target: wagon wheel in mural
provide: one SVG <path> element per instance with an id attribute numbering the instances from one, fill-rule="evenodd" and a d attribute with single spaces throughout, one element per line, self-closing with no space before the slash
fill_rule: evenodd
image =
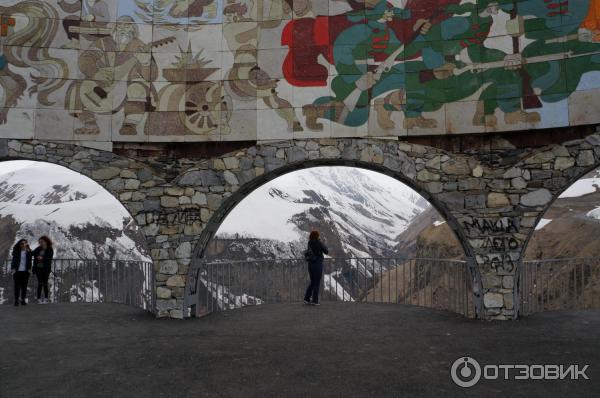
<path id="1" fill-rule="evenodd" d="M 229 129 L 228 122 L 231 116 L 231 108 L 228 98 L 222 95 L 222 90 L 220 85 L 212 82 L 200 82 L 195 84 L 188 86 L 186 93 L 181 99 L 181 105 L 180 109 L 184 109 L 180 114 L 181 120 L 184 125 L 186 130 L 194 134 L 202 135 L 214 132 L 221 126 L 221 133 L 225 134 L 229 133 Z"/>

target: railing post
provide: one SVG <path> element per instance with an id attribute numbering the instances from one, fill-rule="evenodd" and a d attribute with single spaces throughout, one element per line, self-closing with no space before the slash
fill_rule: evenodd
<path id="1" fill-rule="evenodd" d="M 55 261 L 54 260 L 52 264 L 53 270 L 52 274 L 53 276 L 53 282 L 52 293 L 53 291 L 52 299 L 54 303 L 58 303 L 56 284 L 56 273 L 57 271 L 56 266 L 57 262 Z"/>
<path id="2" fill-rule="evenodd" d="M 482 282 L 480 278 L 480 273 L 476 272 L 478 265 L 476 259 L 473 257 L 467 257 L 466 262 L 466 276 L 469 281 L 466 291 L 471 290 L 468 294 L 472 297 L 475 311 L 475 317 L 479 318 L 482 316 L 483 308 L 483 299 Z M 467 300 L 467 307 L 468 305 L 469 300 Z M 467 310 L 467 314 L 469 313 Z"/>
<path id="3" fill-rule="evenodd" d="M 513 285 L 513 303 L 514 319 L 518 319 L 521 305 L 521 297 L 520 290 L 521 280 L 521 276 L 523 265 L 523 261 L 521 257 L 517 262 L 516 267 L 514 280 Z"/>

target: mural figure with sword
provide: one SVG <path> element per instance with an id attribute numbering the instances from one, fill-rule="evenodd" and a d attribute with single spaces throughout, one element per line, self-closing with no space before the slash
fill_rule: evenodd
<path id="1" fill-rule="evenodd" d="M 309 128 L 319 130 L 324 126 L 316 121 L 322 118 L 349 126 L 365 125 L 369 117 L 371 105 L 371 99 L 387 92 L 405 88 L 405 74 L 404 63 L 395 61 L 404 50 L 403 36 L 398 34 L 390 25 L 398 20 L 411 20 L 410 10 L 405 9 L 406 1 L 366 1 L 365 5 L 366 9 L 348 13 L 347 17 L 350 22 L 361 22 L 347 28 L 336 37 L 332 50 L 332 60 L 338 74 L 331 83 L 331 89 L 334 95 L 319 98 L 312 104 L 304 106 L 303 111 Z M 414 31 L 426 32 L 432 26 L 428 20 L 420 19 L 413 24 Z"/>

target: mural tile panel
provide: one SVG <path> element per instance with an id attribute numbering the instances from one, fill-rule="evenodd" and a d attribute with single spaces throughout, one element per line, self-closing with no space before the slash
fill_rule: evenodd
<path id="1" fill-rule="evenodd" d="M 408 0 L 296 0 L 58 0 L 36 1 L 4 0 L 0 12 L 0 136 L 39 137 L 90 142 L 123 141 L 200 141 L 339 137 L 424 135 L 496 132 L 597 123 L 600 82 L 600 19 L 594 12 L 600 0 L 524 0 L 514 1 Z"/>
<path id="2" fill-rule="evenodd" d="M 34 138 L 34 119 L 35 109 L 17 108 L 12 107 L 10 108 L 0 108 L 0 135 L 4 138 L 15 138 L 30 139 Z"/>

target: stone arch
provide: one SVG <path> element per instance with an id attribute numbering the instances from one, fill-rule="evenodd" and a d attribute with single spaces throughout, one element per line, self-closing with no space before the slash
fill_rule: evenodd
<path id="1" fill-rule="evenodd" d="M 532 221 L 532 226 L 528 233 L 523 245 L 521 256 L 524 257 L 529 243 L 539 222 L 561 195 L 580 179 L 593 170 L 600 168 L 600 135 L 596 134 L 592 134 L 583 139 L 576 140 L 565 143 L 561 145 L 555 145 L 548 147 L 544 147 L 524 160 L 525 164 L 528 159 L 533 159 L 537 156 L 548 160 L 541 164 L 549 170 L 553 170 L 554 174 L 559 172 L 563 175 L 554 178 L 562 178 L 546 188 L 551 194 L 549 201 L 537 210 L 535 217 Z M 551 158 L 548 152 L 551 152 L 555 156 Z"/>
<path id="2" fill-rule="evenodd" d="M 134 220 L 138 220 L 142 209 L 135 201 L 134 192 L 140 189 L 140 173 L 143 180 L 156 182 L 156 177 L 147 166 L 134 160 L 123 157 L 110 152 L 68 144 L 36 141 L 10 140 L 0 140 L 0 164 L 5 161 L 20 160 L 28 160 L 53 164 L 61 166 L 90 178 L 113 196 L 128 212 Z M 151 252 L 152 246 L 148 239 L 145 228 L 141 225 L 146 248 Z M 152 312 L 155 312 L 155 308 L 151 308 Z M 135 184 L 129 181 L 138 181 Z M 156 290 L 154 285 L 151 290 Z"/>
<path id="3" fill-rule="evenodd" d="M 142 179 L 147 180 L 155 178 L 151 170 L 142 163 L 107 151 L 79 146 L 71 144 L 36 141 L 7 140 L 5 149 L 0 148 L 0 160 L 30 160 L 50 163 L 62 166 L 87 177 L 93 180 L 114 196 L 129 212 L 134 217 L 140 210 L 129 197 L 126 193 L 140 188 L 139 184 L 128 181 L 138 180 L 139 174 L 145 175 Z"/>
<path id="4" fill-rule="evenodd" d="M 283 175 L 310 168 L 328 166 L 332 167 L 340 166 L 364 169 L 378 172 L 392 177 L 396 180 L 406 185 L 427 200 L 447 222 L 464 252 L 466 257 L 472 256 L 472 251 L 461 229 L 457 227 L 457 222 L 446 206 L 435 197 L 415 184 L 412 180 L 405 178 L 401 172 L 394 172 L 384 166 L 362 161 L 338 159 L 316 159 L 304 161 L 293 162 L 257 177 L 246 183 L 230 196 L 226 198 L 218 209 L 211 217 L 201 234 L 194 252 L 194 259 L 202 257 L 207 245 L 229 213 L 252 192 L 261 186 Z"/>
<path id="5" fill-rule="evenodd" d="M 560 143 L 555 143 L 538 148 L 525 148 L 518 160 L 502 170 L 504 178 L 510 181 L 511 192 L 516 197 L 512 212 L 517 221 L 518 231 L 505 231 L 504 236 L 515 241 L 520 245 L 510 260 L 515 263 L 513 292 L 515 316 L 519 313 L 518 291 L 519 287 L 519 271 L 529 243 L 540 220 L 562 193 L 583 176 L 596 168 L 600 167 L 600 135 L 594 133 L 582 138 Z"/>
<path id="6" fill-rule="evenodd" d="M 181 187 L 193 187 L 198 190 L 203 188 L 206 193 L 206 207 L 203 217 L 203 230 L 193 241 L 192 263 L 199 261 L 209 241 L 232 208 L 257 187 L 277 177 L 300 169 L 321 166 L 347 166 L 368 169 L 388 175 L 409 186 L 431 203 L 445 218 L 463 248 L 468 260 L 478 314 L 481 307 L 481 278 L 478 267 L 474 260 L 475 253 L 469 239 L 459 221 L 465 210 L 463 194 L 457 192 L 459 180 L 471 177 L 481 172 L 481 167 L 463 156 L 446 152 L 439 149 L 389 140 L 371 139 L 328 139 L 308 140 L 267 142 L 205 161 L 200 165 L 184 172 L 173 181 Z"/>
<path id="7" fill-rule="evenodd" d="M 478 316 L 489 319 L 514 319 L 518 312 L 518 267 L 535 225 L 556 197 L 576 180 L 600 164 L 600 134 L 591 134 L 575 140 L 559 143 L 560 138 L 541 140 L 550 144 L 541 147 L 523 142 L 514 144 L 500 137 L 483 137 L 477 145 L 450 145 L 448 151 L 434 147 L 382 139 L 299 139 L 283 141 L 195 147 L 169 154 L 143 149 L 136 153 L 135 145 L 122 147 L 120 151 L 127 150 L 127 156 L 68 144 L 29 140 L 0 139 L 0 158 L 19 158 L 52 162 L 82 173 L 97 181 L 122 202 L 143 230 L 154 262 L 158 316 L 181 317 L 186 279 L 190 265 L 217 224 L 241 195 L 276 175 L 312 165 L 358 165 L 396 177 L 416 190 L 437 207 L 452 225 L 468 257 Z"/>

